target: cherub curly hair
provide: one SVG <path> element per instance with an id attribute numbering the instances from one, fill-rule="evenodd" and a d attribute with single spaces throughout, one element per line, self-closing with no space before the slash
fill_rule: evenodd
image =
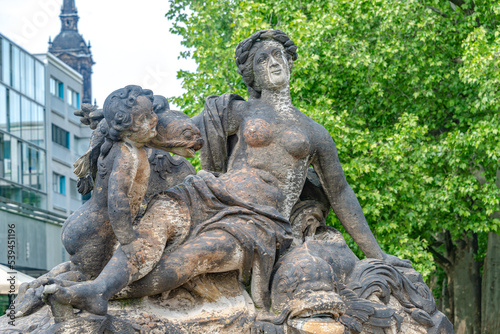
<path id="1" fill-rule="evenodd" d="M 82 110 L 75 112 L 76 115 L 82 116 L 80 120 L 83 124 L 88 125 L 94 130 L 91 139 L 91 146 L 87 152 L 74 163 L 74 173 L 79 177 L 78 184 L 78 191 L 83 195 L 88 194 L 93 188 L 98 168 L 98 159 L 101 154 L 104 158 L 108 153 L 116 140 L 112 140 L 109 135 L 109 127 L 108 122 L 104 118 L 103 110 L 97 110 L 97 107 L 89 104 L 82 104 Z M 158 114 L 170 111 L 168 100 L 164 97 L 159 95 L 153 95 L 153 108 L 156 114 Z M 150 90 L 143 90 L 143 94 L 137 96 L 144 95 L 150 98 L 149 94 Z M 126 89 L 139 86 L 128 86 L 124 88 L 116 91 L 113 94 Z M 111 101 L 108 108 L 112 107 Z"/>
<path id="2" fill-rule="evenodd" d="M 153 102 L 153 92 L 147 89 L 143 89 L 139 86 L 131 85 L 126 86 L 126 87 L 116 90 L 107 97 L 104 103 L 103 110 L 104 117 L 108 123 L 109 131 L 108 135 L 111 140 L 116 141 L 120 140 L 122 133 L 130 128 L 132 123 L 132 117 L 130 113 L 131 108 L 135 105 L 136 101 L 139 96 L 144 96 L 148 98 Z"/>
<path id="3" fill-rule="evenodd" d="M 253 47 L 258 43 L 265 40 L 274 40 L 282 44 L 286 52 L 290 68 L 291 70 L 294 60 L 298 58 L 297 47 L 295 44 L 283 31 L 275 29 L 265 29 L 257 32 L 238 44 L 235 53 L 235 61 L 238 68 L 237 72 L 241 75 L 243 80 L 247 87 L 250 96 L 257 98 L 261 96 L 259 91 L 255 90 L 254 83 L 253 60 L 258 48 Z"/>

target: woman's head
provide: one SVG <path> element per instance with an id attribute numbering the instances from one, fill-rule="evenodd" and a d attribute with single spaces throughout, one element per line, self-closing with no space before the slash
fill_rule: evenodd
<path id="1" fill-rule="evenodd" d="M 250 96 L 259 98 L 261 90 L 255 79 L 254 65 L 256 62 L 255 57 L 261 48 L 268 47 L 272 44 L 279 45 L 288 66 L 288 71 L 292 69 L 293 61 L 297 59 L 297 48 L 293 41 L 282 31 L 273 29 L 259 31 L 243 41 L 237 46 L 235 60 L 238 67 L 238 72 L 247 86 Z M 272 41 L 273 43 L 268 43 Z"/>
<path id="2" fill-rule="evenodd" d="M 103 110 L 104 116 L 108 124 L 109 130 L 109 137 L 115 141 L 120 140 L 125 132 L 134 131 L 134 120 L 137 119 L 136 114 L 142 113 L 149 117 L 149 113 L 153 113 L 153 92 L 134 85 L 130 85 L 123 88 L 116 90 L 107 97 L 104 103 Z"/>

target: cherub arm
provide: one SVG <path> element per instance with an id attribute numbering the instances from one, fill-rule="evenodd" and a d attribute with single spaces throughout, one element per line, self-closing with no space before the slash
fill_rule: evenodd
<path id="1" fill-rule="evenodd" d="M 111 225 L 116 236 L 121 245 L 127 245 L 138 238 L 133 228 L 133 218 L 131 214 L 131 208 L 130 203 L 131 197 L 129 197 L 132 186 L 137 170 L 137 155 L 129 148 L 125 145 L 120 145 L 119 150 L 114 160 L 113 167 L 108 182 L 108 212 Z"/>
<path id="2" fill-rule="evenodd" d="M 337 150 L 331 137 L 325 129 L 322 129 L 320 136 L 321 136 L 312 164 L 319 178 L 323 188 L 336 215 L 343 226 L 367 257 L 384 260 L 391 264 L 406 267 L 411 267 L 411 262 L 407 260 L 402 260 L 394 256 L 384 253 L 380 247 L 368 225 L 360 205 L 352 188 L 348 185 L 339 160 Z"/>

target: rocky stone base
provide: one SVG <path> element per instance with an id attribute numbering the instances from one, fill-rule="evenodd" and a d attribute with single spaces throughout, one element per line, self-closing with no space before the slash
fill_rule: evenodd
<path id="1" fill-rule="evenodd" d="M 250 296 L 238 282 L 235 274 L 228 273 L 215 276 L 209 275 L 197 278 L 187 285 L 177 289 L 168 294 L 132 299 L 115 300 L 109 303 L 107 316 L 98 316 L 76 310 L 76 317 L 62 322 L 56 323 L 49 306 L 45 306 L 34 314 L 14 320 L 14 327 L 8 323 L 10 319 L 5 316 L 0 317 L 0 333 L 12 334 L 17 333 L 44 334 L 111 333 L 129 334 L 144 333 L 249 333 L 256 317 L 256 311 Z M 213 283 L 216 278 L 219 288 Z"/>

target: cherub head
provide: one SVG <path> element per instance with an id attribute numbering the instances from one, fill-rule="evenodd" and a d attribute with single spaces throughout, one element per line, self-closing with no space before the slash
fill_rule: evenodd
<path id="1" fill-rule="evenodd" d="M 107 97 L 104 103 L 103 110 L 104 117 L 108 125 L 109 131 L 108 135 L 111 140 L 116 141 L 127 139 L 137 143 L 146 143 L 156 136 L 156 126 L 158 119 L 157 115 L 153 112 L 153 92 L 134 85 L 130 85 L 123 88 L 116 90 Z"/>

